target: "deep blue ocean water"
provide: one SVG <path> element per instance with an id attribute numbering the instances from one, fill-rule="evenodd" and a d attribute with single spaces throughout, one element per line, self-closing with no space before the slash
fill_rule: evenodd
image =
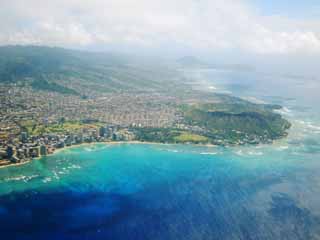
<path id="1" fill-rule="evenodd" d="M 193 73 L 201 86 L 218 91 L 230 91 L 234 94 L 254 100 L 281 104 L 285 107 L 282 113 L 294 124 L 288 137 L 271 145 L 233 147 L 227 148 L 184 145 L 128 144 L 97 144 L 65 149 L 55 154 L 22 166 L 0 169 L 0 239 L 69 239 L 188 239 L 291 239 L 320 239 L 320 112 L 319 81 L 304 79 L 275 79 L 267 75 L 261 80 L 254 74 L 209 71 Z"/>

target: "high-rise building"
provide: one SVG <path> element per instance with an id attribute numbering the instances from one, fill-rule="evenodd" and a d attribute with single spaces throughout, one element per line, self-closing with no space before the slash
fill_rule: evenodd
<path id="1" fill-rule="evenodd" d="M 28 138 L 28 133 L 26 132 L 21 132 L 21 140 L 23 143 L 27 142 Z"/>
<path id="2" fill-rule="evenodd" d="M 77 144 L 81 144 L 83 141 L 83 137 L 80 133 L 80 135 L 77 135 L 75 138 L 76 145 Z"/>
<path id="3" fill-rule="evenodd" d="M 99 132 L 100 137 L 104 137 L 105 136 L 107 132 L 107 128 L 105 127 L 100 127 Z"/>
<path id="4" fill-rule="evenodd" d="M 43 156 L 47 155 L 47 147 L 45 145 L 41 145 L 40 148 L 40 155 Z"/>
<path id="5" fill-rule="evenodd" d="M 34 158 L 36 157 L 40 157 L 40 147 L 38 146 L 34 147 L 31 147 L 29 150 L 30 156 Z"/>
<path id="6" fill-rule="evenodd" d="M 7 156 L 8 159 L 12 158 L 13 154 L 14 156 L 15 150 L 13 147 L 14 146 L 8 146 L 6 150 Z"/>

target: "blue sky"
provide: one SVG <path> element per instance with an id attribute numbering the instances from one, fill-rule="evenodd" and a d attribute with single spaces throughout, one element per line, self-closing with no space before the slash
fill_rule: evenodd
<path id="1" fill-rule="evenodd" d="M 249 0 L 249 2 L 253 3 L 263 14 L 268 15 L 278 15 L 287 16 L 291 18 L 298 18 L 302 19 L 308 18 L 312 18 L 320 20 L 320 0 Z"/>

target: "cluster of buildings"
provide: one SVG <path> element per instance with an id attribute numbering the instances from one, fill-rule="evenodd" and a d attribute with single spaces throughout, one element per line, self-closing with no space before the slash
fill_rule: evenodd
<path id="1" fill-rule="evenodd" d="M 92 93 L 91 98 L 72 95 L 64 95 L 59 93 L 42 91 L 35 91 L 30 87 L 17 84 L 0 84 L 0 166 L 11 163 L 17 163 L 52 153 L 56 149 L 85 142 L 116 141 L 127 141 L 134 140 L 134 132 L 128 129 L 138 127 L 152 127 L 156 128 L 169 127 L 173 126 L 178 119 L 182 117 L 177 113 L 175 106 L 176 99 L 173 97 L 163 96 L 162 94 L 150 93 Z M 83 128 L 80 132 L 54 133 L 40 133 L 29 135 L 32 130 L 38 126 L 50 126 L 58 124 L 63 119 L 66 121 L 74 121 L 83 122 L 84 119 L 90 119 L 95 122 L 104 123 L 106 125 L 100 128 Z"/>
<path id="2" fill-rule="evenodd" d="M 90 118 L 102 122 L 124 126 L 134 125 L 144 127 L 165 127 L 172 126 L 180 116 L 176 108 L 177 99 L 174 97 L 164 96 L 163 94 L 151 93 L 107 93 L 92 95 L 89 99 L 74 95 L 65 95 L 53 92 L 39 91 L 34 91 L 31 87 L 21 86 L 0 86 L 0 110 L 1 116 L 7 119 L 0 119 L 0 128 L 2 123 L 8 124 L 16 122 L 31 120 L 41 123 L 45 121 L 50 124 L 57 122 L 61 118 L 68 120 L 79 121 Z"/>
<path id="3" fill-rule="evenodd" d="M 29 136 L 27 132 L 22 132 L 17 137 L 1 143 L 0 152 L 0 166 L 4 165 L 22 163 L 30 160 L 30 159 L 48 155 L 54 153 L 55 150 L 74 145 L 85 143 L 117 141 L 133 141 L 135 136 L 133 132 L 128 129 L 113 125 L 106 125 L 99 128 L 82 129 L 82 131 L 76 133 L 50 134 L 45 134 L 37 136 Z"/>

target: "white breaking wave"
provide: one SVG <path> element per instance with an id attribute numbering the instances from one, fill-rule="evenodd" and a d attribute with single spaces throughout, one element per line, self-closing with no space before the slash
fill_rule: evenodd
<path id="1" fill-rule="evenodd" d="M 95 149 L 90 148 L 84 148 L 85 151 L 91 152 Z"/>
<path id="2" fill-rule="evenodd" d="M 259 156 L 263 155 L 263 152 L 250 151 L 249 150 L 248 155 L 252 155 Z"/>
<path id="3" fill-rule="evenodd" d="M 308 128 L 315 130 L 320 130 L 320 126 L 313 125 L 312 123 L 308 122 L 307 124 Z"/>
<path id="4" fill-rule="evenodd" d="M 295 122 L 298 124 L 303 126 L 305 132 L 306 131 L 312 131 L 314 133 L 319 133 L 320 131 L 320 125 L 317 125 L 310 121 L 296 120 Z"/>
<path id="5" fill-rule="evenodd" d="M 60 178 L 56 171 L 51 172 L 53 173 L 55 179 L 59 180 Z"/>
<path id="6" fill-rule="evenodd" d="M 234 152 L 238 155 L 243 156 L 245 155 L 242 150 L 241 150 Z"/>
<path id="7" fill-rule="evenodd" d="M 260 151 L 247 151 L 239 150 L 234 153 L 240 156 L 245 156 L 249 155 L 254 156 L 259 156 L 264 155 L 264 153 Z"/>
<path id="8" fill-rule="evenodd" d="M 177 150 L 167 150 L 170 152 L 179 153 L 181 151 Z"/>
<path id="9" fill-rule="evenodd" d="M 215 152 L 202 152 L 199 154 L 206 155 L 216 155 L 219 153 Z"/>
<path id="10" fill-rule="evenodd" d="M 30 176 L 24 176 L 12 177 L 4 179 L 5 182 L 16 181 L 22 181 L 27 182 L 34 178 L 39 177 L 39 175 L 32 175 Z"/>
<path id="11" fill-rule="evenodd" d="M 280 146 L 276 149 L 281 150 L 285 150 L 289 148 L 289 146 Z"/>
<path id="12" fill-rule="evenodd" d="M 282 107 L 281 109 L 277 109 L 273 111 L 276 112 L 282 115 L 292 116 L 290 115 L 292 115 L 292 111 L 286 107 Z"/>
<path id="13" fill-rule="evenodd" d="M 284 112 L 291 113 L 292 111 L 286 107 L 283 107 L 282 109 Z"/>
<path id="14" fill-rule="evenodd" d="M 47 183 L 47 182 L 51 182 L 52 180 L 52 178 L 48 177 L 47 177 L 43 180 L 42 181 L 42 182 Z"/>
<path id="15" fill-rule="evenodd" d="M 77 165 L 74 164 L 74 165 L 69 166 L 66 168 L 71 169 L 81 169 L 81 166 Z"/>

